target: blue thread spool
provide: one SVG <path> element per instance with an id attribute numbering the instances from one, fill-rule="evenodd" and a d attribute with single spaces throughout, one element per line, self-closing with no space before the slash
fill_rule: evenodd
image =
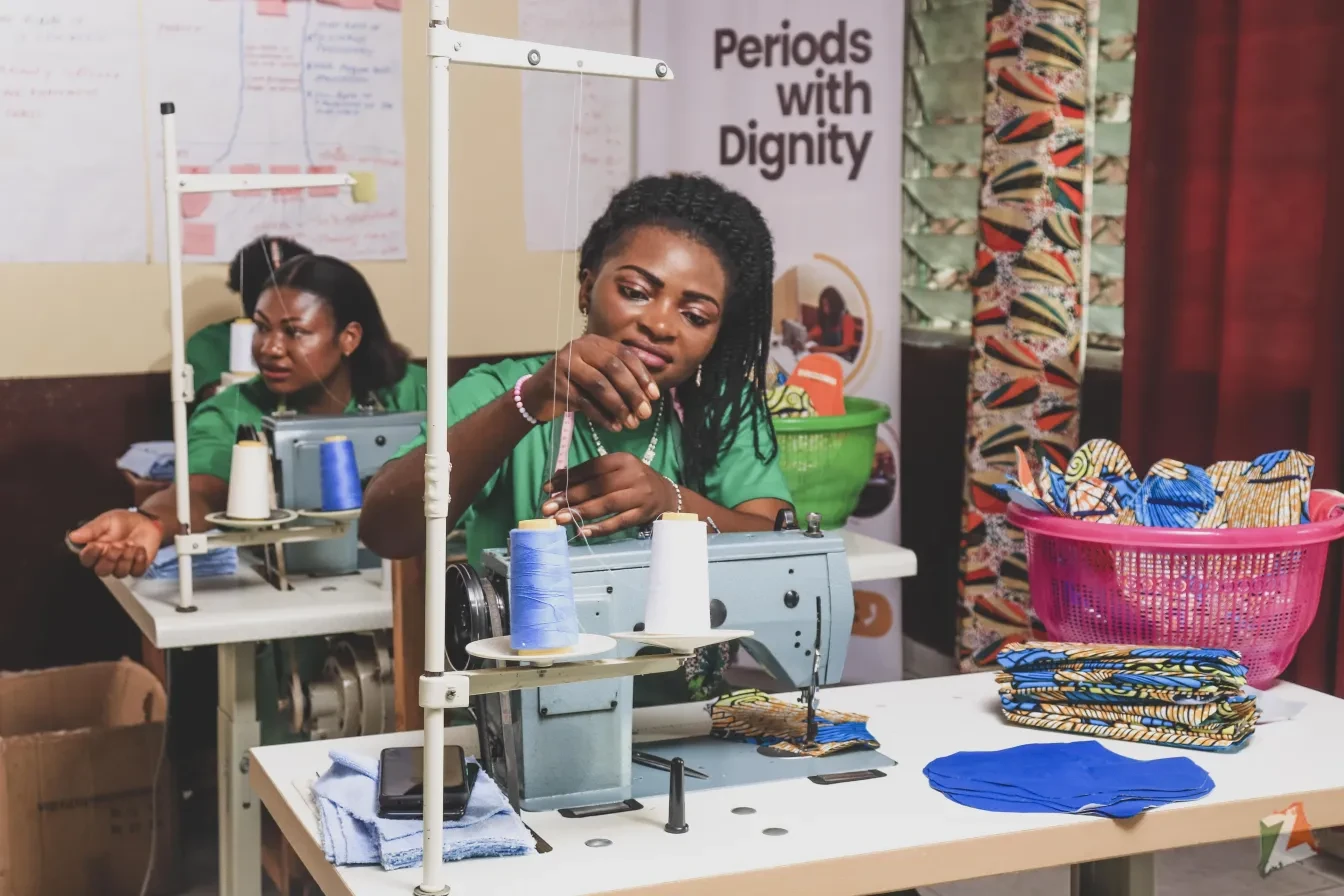
<path id="1" fill-rule="evenodd" d="M 510 536 L 510 647 L 522 656 L 566 652 L 577 645 L 579 633 L 566 532 L 551 520 L 529 520 L 512 530 Z"/>
<path id="2" fill-rule="evenodd" d="M 346 435 L 328 436 L 320 446 L 321 484 L 322 492 L 322 510 L 327 512 L 357 509 L 362 506 L 362 489 L 353 444 Z"/>

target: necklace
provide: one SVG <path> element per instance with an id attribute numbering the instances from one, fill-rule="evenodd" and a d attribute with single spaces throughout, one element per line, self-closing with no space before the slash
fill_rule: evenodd
<path id="1" fill-rule="evenodd" d="M 646 466 L 650 466 L 656 454 L 659 426 L 663 412 L 664 402 L 659 400 L 653 428 L 653 436 L 641 459 Z M 608 454 L 592 421 L 586 419 L 600 457 Z"/>

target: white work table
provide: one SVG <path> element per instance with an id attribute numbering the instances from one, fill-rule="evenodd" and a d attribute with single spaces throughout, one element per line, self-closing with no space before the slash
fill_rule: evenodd
<path id="1" fill-rule="evenodd" d="M 867 714 L 882 752 L 899 763 L 884 778 L 823 786 L 796 780 L 686 792 L 688 834 L 665 834 L 667 798 L 643 800 L 643 810 L 572 820 L 553 812 L 523 814 L 523 819 L 553 850 L 536 856 L 464 861 L 446 866 L 452 896 L 499 896 L 535 892 L 540 880 L 548 896 L 611 894 L 726 896 L 773 892 L 859 896 L 982 876 L 1073 864 L 1083 885 L 1074 892 L 1152 896 L 1152 852 L 1192 845 L 1257 837 L 1261 819 L 1300 800 L 1307 819 L 1317 828 L 1344 824 L 1344 766 L 1338 748 L 1344 741 L 1344 701 L 1285 683 L 1275 690 L 1306 705 L 1293 720 L 1261 726 L 1245 749 L 1231 756 L 1103 740 L 1108 749 L 1139 759 L 1185 755 L 1207 770 L 1217 786 L 1203 799 L 1150 811 L 1128 822 L 1076 815 L 997 813 L 962 807 L 931 788 L 921 770 L 933 759 L 963 750 L 983 750 L 1080 738 L 1007 724 L 999 714 L 993 675 L 981 674 L 825 690 L 822 706 Z M 390 735 L 255 749 L 251 771 L 252 785 L 326 896 L 407 896 L 419 881 L 418 868 L 389 873 L 375 867 L 334 868 L 324 858 L 306 784 L 330 765 L 326 754 L 334 746 L 375 756 L 385 747 L 420 744 L 419 731 Z M 659 740 L 708 732 L 708 718 L 701 704 L 635 711 L 636 740 Z M 448 728 L 448 742 L 476 749 L 475 727 Z M 594 837 L 612 841 L 605 849 L 584 845 Z M 738 807 L 752 807 L 753 814 L 733 814 Z M 788 832 L 767 837 L 765 828 Z"/>
<path id="2" fill-rule="evenodd" d="M 907 548 L 881 541 L 876 538 L 847 530 L 842 530 L 842 539 L 845 546 L 851 581 L 855 583 L 913 577 L 917 572 L 917 561 L 915 553 Z"/>
<path id="3" fill-rule="evenodd" d="M 245 773 L 248 751 L 261 743 L 255 703 L 255 649 L 258 641 L 391 629 L 393 622 L 391 583 L 385 569 L 332 578 L 291 577 L 292 590 L 280 592 L 254 570 L 243 566 L 236 575 L 195 579 L 194 588 L 195 612 L 179 613 L 177 581 L 103 578 L 103 583 L 150 642 L 159 649 L 218 646 L 218 770 L 220 838 L 220 893 L 224 896 L 260 896 L 260 814 Z M 914 576 L 917 566 L 913 551 L 865 535 L 843 531 L 851 579 L 857 582 Z"/>
<path id="4" fill-rule="evenodd" d="M 103 583 L 153 645 L 161 649 L 214 645 L 386 629 L 392 626 L 391 582 L 382 569 L 329 578 L 291 577 L 292 590 L 281 592 L 252 568 L 241 565 L 239 570 L 235 575 L 194 579 L 194 602 L 199 609 L 185 613 L 177 610 L 178 586 L 176 579 L 147 580 L 104 578 Z"/>
<path id="5" fill-rule="evenodd" d="M 152 644 L 161 649 L 202 646 L 384 629 L 392 628 L 391 586 L 384 571 L 374 570 L 355 575 L 329 578 L 292 577 L 293 590 L 281 593 L 252 568 L 241 568 L 236 575 L 195 579 L 196 612 L 184 613 L 177 611 L 178 586 L 175 580 L 102 579 L 103 583 Z M 911 550 L 846 530 L 842 533 L 852 582 L 861 582 L 909 577 L 917 572 L 917 560 Z"/>
<path id="6" fill-rule="evenodd" d="M 389 629 L 392 625 L 391 582 L 385 568 L 329 578 L 291 577 L 292 590 L 280 591 L 240 559 L 240 570 L 234 575 L 194 579 L 195 612 L 177 611 L 178 581 L 105 578 L 101 580 L 152 644 L 159 649 L 217 646 L 218 685 L 217 720 L 220 896 L 261 896 L 261 818 L 258 803 L 247 782 L 248 751 L 262 742 L 256 706 L 255 658 L 258 641 Z"/>

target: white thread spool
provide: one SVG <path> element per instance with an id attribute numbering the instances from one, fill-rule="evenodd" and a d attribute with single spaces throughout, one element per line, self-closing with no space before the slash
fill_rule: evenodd
<path id="1" fill-rule="evenodd" d="M 233 446 L 226 513 L 229 518 L 244 520 L 263 520 L 269 518 L 271 510 L 270 455 L 265 443 L 258 441 L 243 440 Z"/>
<path id="2" fill-rule="evenodd" d="M 230 336 L 229 371 L 240 378 L 248 378 L 257 372 L 252 350 L 253 339 L 256 329 L 255 323 L 249 318 L 238 318 L 231 323 Z"/>
<path id="3" fill-rule="evenodd" d="M 711 630 L 707 533 L 706 524 L 693 513 L 666 513 L 653 523 L 649 584 L 644 616 L 644 631 L 651 634 L 672 635 L 703 633 Z"/>

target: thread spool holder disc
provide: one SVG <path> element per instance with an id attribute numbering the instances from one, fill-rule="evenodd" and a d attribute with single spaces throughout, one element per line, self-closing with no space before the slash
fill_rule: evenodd
<path id="1" fill-rule="evenodd" d="M 677 654 L 689 654 L 701 648 L 724 642 L 750 637 L 754 634 L 753 630 L 714 629 L 705 632 L 670 634 L 664 634 L 639 631 L 612 633 L 610 637 L 623 641 L 629 641 L 670 650 Z"/>
<path id="2" fill-rule="evenodd" d="M 258 529 L 270 527 L 282 526 L 294 521 L 298 515 L 295 511 L 284 509 L 273 509 L 268 517 L 264 519 L 249 519 L 233 518 L 222 512 L 216 512 L 210 513 L 205 516 L 206 521 L 221 528 L 236 530 Z"/>
<path id="3" fill-rule="evenodd" d="M 349 530 L 350 524 L 346 522 L 326 523 L 318 525 L 284 526 L 283 522 L 257 521 L 252 525 L 243 526 L 235 524 L 223 532 L 206 532 L 180 536 L 176 540 L 179 554 L 201 555 L 214 548 L 224 546 L 246 547 L 286 543 L 312 542 L 343 537 Z M 217 514 L 211 514 L 205 519 L 212 524 L 223 527 L 230 524 L 213 519 Z"/>
<path id="4" fill-rule="evenodd" d="M 578 641 L 573 648 L 562 653 L 542 654 L 528 654 L 520 653 L 512 648 L 510 635 L 473 641 L 466 646 L 466 651 L 469 655 L 482 659 L 536 666 L 549 666 L 574 662 L 593 658 L 616 649 L 616 641 L 604 635 L 581 633 Z"/>

